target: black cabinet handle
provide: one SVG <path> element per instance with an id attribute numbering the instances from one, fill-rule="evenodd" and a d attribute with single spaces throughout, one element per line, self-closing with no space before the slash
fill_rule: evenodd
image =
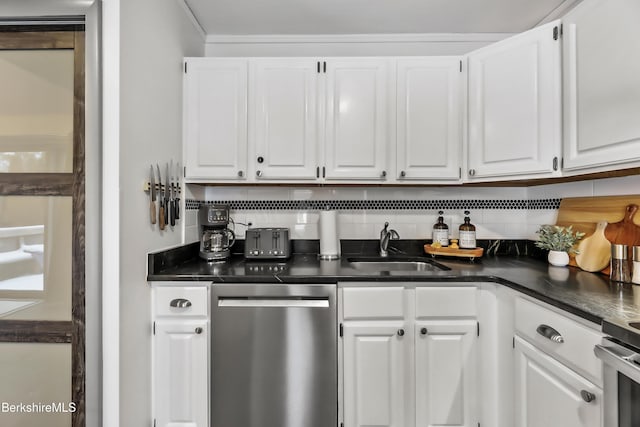
<path id="1" fill-rule="evenodd" d="M 536 330 L 537 333 L 554 342 L 559 343 L 564 343 L 564 339 L 562 335 L 558 331 L 551 327 L 544 324 L 540 324 Z"/>
<path id="2" fill-rule="evenodd" d="M 421 335 L 427 335 L 428 331 L 427 328 L 423 327 L 420 331 Z"/>
<path id="3" fill-rule="evenodd" d="M 589 403 L 595 400 L 596 398 L 595 394 L 592 393 L 585 390 L 581 390 L 580 395 L 581 393 L 581 396 L 585 402 Z"/>
<path id="4" fill-rule="evenodd" d="M 404 329 L 400 329 L 397 331 L 397 335 L 400 336 L 404 336 L 405 332 Z"/>
<path id="5" fill-rule="evenodd" d="M 186 308 L 191 307 L 192 303 L 189 300 L 181 298 L 176 298 L 178 299 L 173 299 L 170 303 L 171 308 L 172 307 L 179 308 Z"/>
<path id="6" fill-rule="evenodd" d="M 262 163 L 264 162 L 264 158 L 262 156 L 258 156 L 257 158 L 257 162 L 261 164 Z"/>

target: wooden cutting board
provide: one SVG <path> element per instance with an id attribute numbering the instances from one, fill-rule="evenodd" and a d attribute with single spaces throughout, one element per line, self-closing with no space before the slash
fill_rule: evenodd
<path id="1" fill-rule="evenodd" d="M 587 233 L 583 240 L 590 236 L 595 232 L 597 223 L 602 220 L 606 221 L 610 224 L 622 221 L 625 217 L 626 207 L 631 204 L 640 205 L 640 195 L 627 195 L 623 196 L 583 197 L 562 199 L 558 213 L 556 225 L 567 226 L 572 225 L 574 230 Z M 633 218 L 633 224 L 640 225 L 640 214 Z M 574 257 L 571 257 L 570 265 L 577 265 Z M 608 275 L 608 266 L 601 271 Z"/>
<path id="2" fill-rule="evenodd" d="M 605 228 L 604 235 L 608 241 L 614 244 L 622 244 L 627 245 L 630 247 L 640 245 L 640 228 L 633 221 L 635 215 L 638 210 L 638 205 L 634 204 L 626 206 L 624 218 L 620 221 L 616 223 L 610 224 Z"/>
<path id="3" fill-rule="evenodd" d="M 625 215 L 626 206 L 632 204 L 640 205 L 640 195 L 622 196 L 584 197 L 562 199 L 560 206 L 556 223 L 558 225 L 566 226 L 573 225 L 574 230 L 584 232 L 590 235 L 595 231 L 597 222 L 603 220 L 611 224 L 622 221 Z M 636 225 L 640 225 L 640 216 L 635 216 L 633 221 Z"/>
<path id="4" fill-rule="evenodd" d="M 575 256 L 575 260 L 578 266 L 582 269 L 589 272 L 596 272 L 605 269 L 609 264 L 611 256 L 611 243 L 605 238 L 605 229 L 608 224 L 606 221 L 599 221 L 596 226 L 596 230 L 591 236 L 583 238 L 579 243 L 578 248 L 579 253 Z"/>

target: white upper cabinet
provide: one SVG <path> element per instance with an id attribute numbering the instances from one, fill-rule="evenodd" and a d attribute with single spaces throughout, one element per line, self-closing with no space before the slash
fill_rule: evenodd
<path id="1" fill-rule="evenodd" d="M 564 117 L 564 169 L 574 170 L 640 161 L 640 54 L 640 28 L 637 19 L 640 14 L 640 3 L 636 0 L 620 0 L 616 1 L 584 1 L 563 19 Z"/>
<path id="2" fill-rule="evenodd" d="M 268 59 L 252 60 L 250 68 L 250 113 L 254 119 L 251 123 L 251 140 L 256 142 L 249 161 L 254 163 L 256 180 L 283 179 L 312 180 L 317 178 L 318 156 L 318 61 L 311 59 L 283 59 Z"/>
<path id="3" fill-rule="evenodd" d="M 387 149 L 389 138 L 389 79 L 390 59 L 378 58 L 335 59 L 326 60 L 326 114 L 325 137 L 325 172 L 322 176 L 328 180 L 371 179 L 385 181 L 388 175 Z"/>
<path id="4" fill-rule="evenodd" d="M 472 180 L 493 177 L 553 176 L 559 173 L 561 137 L 561 102 L 560 21 L 555 21 L 475 51 L 468 55 L 469 90 L 468 101 L 468 177 Z"/>
<path id="5" fill-rule="evenodd" d="M 464 82 L 466 75 L 463 70 L 461 57 L 427 57 L 412 59 L 397 59 L 396 147 L 397 159 L 396 178 L 401 181 L 428 180 L 438 180 L 459 181 L 462 141 L 464 93 Z"/>
<path id="6" fill-rule="evenodd" d="M 222 180 L 244 180 L 246 176 L 247 152 L 247 60 L 236 59 L 187 58 L 185 62 L 184 89 L 184 162 L 186 169 L 186 178 Z"/>

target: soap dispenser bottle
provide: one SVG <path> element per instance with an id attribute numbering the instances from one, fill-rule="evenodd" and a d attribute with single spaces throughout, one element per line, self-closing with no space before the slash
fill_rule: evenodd
<path id="1" fill-rule="evenodd" d="M 436 224 L 434 224 L 433 229 L 432 239 L 434 243 L 437 242 L 441 244 L 441 246 L 445 247 L 449 245 L 449 230 L 447 224 L 444 224 L 443 211 L 438 211 L 439 216 Z"/>
<path id="2" fill-rule="evenodd" d="M 460 225 L 459 230 L 459 245 L 461 249 L 476 249 L 476 227 L 470 223 L 469 210 L 464 211 L 465 216 L 464 223 Z"/>

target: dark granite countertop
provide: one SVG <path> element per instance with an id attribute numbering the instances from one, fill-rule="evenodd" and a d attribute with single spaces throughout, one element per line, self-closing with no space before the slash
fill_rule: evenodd
<path id="1" fill-rule="evenodd" d="M 524 256 L 487 256 L 473 262 L 451 258 L 437 258 L 437 262 L 450 269 L 416 272 L 396 271 L 366 272 L 353 268 L 349 263 L 349 259 L 363 254 L 346 254 L 338 261 L 320 261 L 315 254 L 295 254 L 289 259 L 281 262 L 245 260 L 241 255 L 235 255 L 225 262 L 217 263 L 207 263 L 197 257 L 197 245 L 191 244 L 171 250 L 150 254 L 148 281 L 205 281 L 215 283 L 303 283 L 376 282 L 400 281 L 405 282 L 492 282 L 504 285 L 588 320 L 602 325 L 604 332 L 640 348 L 640 331 L 629 326 L 630 321 L 640 322 L 640 285 L 610 283 L 608 277 L 598 274 L 585 272 L 575 267 L 551 267 L 546 261 Z"/>

